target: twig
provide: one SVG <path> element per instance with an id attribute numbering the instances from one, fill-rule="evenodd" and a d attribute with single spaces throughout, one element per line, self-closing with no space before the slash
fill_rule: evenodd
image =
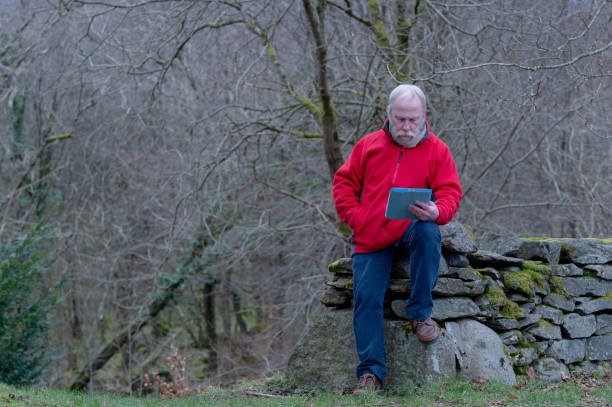
<path id="1" fill-rule="evenodd" d="M 249 396 L 259 397 L 274 398 L 285 398 L 285 396 L 279 395 L 270 394 L 260 393 L 252 391 L 246 391 L 245 394 Z"/>

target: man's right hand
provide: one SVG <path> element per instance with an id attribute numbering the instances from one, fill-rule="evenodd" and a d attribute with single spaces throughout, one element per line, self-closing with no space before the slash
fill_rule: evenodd
<path id="1" fill-rule="evenodd" d="M 436 204 L 432 200 L 427 204 L 423 203 L 417 200 L 414 205 L 408 206 L 408 210 L 416 216 L 419 220 L 424 221 L 436 221 L 439 216 L 439 211 Z"/>

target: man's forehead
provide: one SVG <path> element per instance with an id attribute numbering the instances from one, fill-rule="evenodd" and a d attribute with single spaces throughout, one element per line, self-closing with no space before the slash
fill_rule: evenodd
<path id="1" fill-rule="evenodd" d="M 412 97 L 397 98 L 392 104 L 392 112 L 396 113 L 400 113 L 401 110 L 407 110 L 405 109 L 411 110 L 416 108 L 419 109 L 418 113 L 422 113 L 422 104 L 420 98 L 415 95 Z M 410 115 L 410 113 L 403 111 L 404 114 Z"/>

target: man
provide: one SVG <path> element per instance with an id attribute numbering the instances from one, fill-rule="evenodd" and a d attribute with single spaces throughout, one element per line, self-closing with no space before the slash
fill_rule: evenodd
<path id="1" fill-rule="evenodd" d="M 383 325 L 383 299 L 389 283 L 392 259 L 395 251 L 400 250 L 410 254 L 410 297 L 406 304 L 406 313 L 419 339 L 425 343 L 432 343 L 439 335 L 439 327 L 430 319 L 433 307 L 432 290 L 437 282 L 441 251 L 441 240 L 439 226 L 449 222 L 458 209 L 462 193 L 455 164 L 447 145 L 429 131 L 429 125 L 426 120 L 426 99 L 421 89 L 413 85 L 401 84 L 390 93 L 386 120 L 382 129 L 366 136 L 357 143 L 348 159 L 336 173 L 333 184 L 333 195 L 337 213 L 353 229 L 353 282 L 354 300 L 353 323 L 357 351 L 360 361 L 356 371 L 359 382 L 355 394 L 380 388 L 387 372 Z M 407 208 L 419 219 L 415 220 L 389 220 L 384 217 L 390 187 L 429 188 L 433 193 L 432 201 L 415 203 Z"/>

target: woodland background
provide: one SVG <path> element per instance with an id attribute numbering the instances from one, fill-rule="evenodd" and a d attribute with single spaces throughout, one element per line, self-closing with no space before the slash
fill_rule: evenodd
<path id="1" fill-rule="evenodd" d="M 477 237 L 485 232 L 576 237 L 612 235 L 612 2 L 604 0 L 491 1 L 375 0 L 98 0 L 0 0 L 0 260 L 1 359 L 13 361 L 13 373 L 0 371 L 6 382 L 38 381 L 51 386 L 141 392 L 144 373 L 166 368 L 172 344 L 187 357 L 187 373 L 195 383 L 231 383 L 242 378 L 268 376 L 282 369 L 289 354 L 319 305 L 328 263 L 349 254 L 348 229 L 337 221 L 331 195 L 331 178 L 360 138 L 383 125 L 388 92 L 399 82 L 418 83 L 429 97 L 428 118 L 433 131 L 451 147 L 460 175 L 465 196 L 455 219 L 472 227 Z"/>

